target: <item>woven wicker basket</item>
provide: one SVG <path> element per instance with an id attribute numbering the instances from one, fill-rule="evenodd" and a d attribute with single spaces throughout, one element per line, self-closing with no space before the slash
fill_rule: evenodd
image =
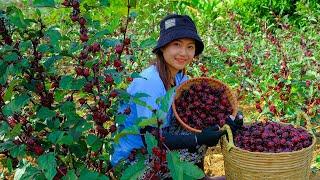
<path id="1" fill-rule="evenodd" d="M 176 110 L 175 100 L 179 98 L 181 94 L 184 90 L 190 89 L 191 86 L 195 84 L 199 84 L 204 81 L 210 85 L 211 87 L 216 88 L 223 86 L 225 87 L 225 92 L 231 105 L 233 110 L 232 115 L 235 116 L 236 116 L 238 109 L 238 105 L 237 100 L 235 96 L 232 92 L 230 88 L 224 83 L 216 79 L 205 77 L 198 77 L 200 78 L 196 78 L 190 79 L 181 84 L 176 90 L 176 92 L 172 106 L 173 111 L 176 118 L 181 125 L 183 127 L 188 130 L 192 132 L 196 132 L 197 133 L 201 132 L 201 130 L 191 127 L 187 124 L 183 122 L 181 118 L 179 116 Z"/>
<path id="2" fill-rule="evenodd" d="M 306 148 L 296 151 L 292 152 L 272 153 L 252 152 L 238 148 L 233 143 L 231 130 L 228 130 L 228 139 L 232 140 L 228 142 L 226 136 L 223 136 L 220 142 L 221 144 L 222 153 L 224 157 L 224 164 L 226 179 L 229 180 L 308 180 L 309 178 L 311 169 L 310 168 L 311 163 L 314 149 L 316 141 L 314 134 L 312 134 L 313 140 L 312 145 Z"/>

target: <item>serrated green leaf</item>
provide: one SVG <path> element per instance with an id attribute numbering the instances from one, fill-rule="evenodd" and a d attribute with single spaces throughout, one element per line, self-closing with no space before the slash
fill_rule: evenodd
<path id="1" fill-rule="evenodd" d="M 131 127 L 123 129 L 120 133 L 119 133 L 115 135 L 114 140 L 117 144 L 118 143 L 120 138 L 125 136 L 127 135 L 131 135 L 129 134 L 133 135 L 137 134 L 136 135 L 140 133 L 139 128 L 137 126 L 133 126 Z"/>
<path id="2" fill-rule="evenodd" d="M 172 151 L 167 153 L 166 158 L 168 163 L 168 167 L 171 175 L 174 180 L 183 180 L 183 170 L 181 166 L 180 167 L 179 153 L 174 151 Z"/>
<path id="3" fill-rule="evenodd" d="M 140 44 L 140 48 L 144 49 L 151 48 L 155 47 L 157 42 L 154 38 L 150 38 L 143 40 Z"/>
<path id="4" fill-rule="evenodd" d="M 60 108 L 59 108 L 62 113 L 67 115 L 74 114 L 76 110 L 75 105 L 73 102 L 68 101 L 64 103 L 63 103 Z"/>
<path id="5" fill-rule="evenodd" d="M 59 140 L 59 142 L 57 143 L 62 144 L 69 145 L 73 144 L 73 137 L 69 134 L 64 136 Z"/>
<path id="6" fill-rule="evenodd" d="M 56 169 L 57 165 L 54 153 L 52 152 L 49 153 L 41 155 L 38 159 L 38 164 L 40 169 L 41 168 L 43 172 L 44 170 L 45 177 L 48 179 L 53 179 L 53 178 L 56 174 L 57 173 Z"/>
<path id="7" fill-rule="evenodd" d="M 184 174 L 185 174 L 192 178 L 193 179 L 202 179 L 205 175 L 203 171 L 197 166 L 196 165 L 189 162 L 181 162 L 180 165 L 182 167 Z"/>
<path id="8" fill-rule="evenodd" d="M 58 143 L 56 142 L 58 141 L 63 137 L 64 133 L 63 131 L 55 131 L 51 132 L 48 136 L 48 140 L 54 144 Z"/>
<path id="9" fill-rule="evenodd" d="M 21 10 L 14 6 L 10 6 L 9 8 L 8 6 L 9 18 L 10 22 L 17 27 L 23 29 L 25 29 L 27 26 L 28 25 L 24 19 L 24 18 L 23 14 Z"/>
<path id="10" fill-rule="evenodd" d="M 63 179 L 61 180 L 73 180 L 77 179 L 77 177 L 75 173 L 75 170 L 69 170 L 65 176 L 61 178 Z"/>
<path id="11" fill-rule="evenodd" d="M 82 169 L 82 170 L 80 174 L 79 180 L 86 180 L 90 179 L 99 180 L 108 180 L 110 179 L 106 176 L 102 174 L 100 174 L 97 172 L 89 170 L 86 168 Z"/>
<path id="12" fill-rule="evenodd" d="M 13 52 L 13 53 L 8 54 L 3 57 L 3 60 L 7 62 L 10 62 L 17 61 L 19 57 L 17 53 Z"/>
<path id="13" fill-rule="evenodd" d="M 59 86 L 61 89 L 68 90 L 79 90 L 84 87 L 84 86 L 86 82 L 87 81 L 83 78 L 79 79 L 75 79 L 71 76 L 62 76 L 61 80 L 59 82 Z"/>
<path id="14" fill-rule="evenodd" d="M 55 7 L 55 3 L 54 0 L 33 0 L 33 6 L 36 7 Z"/>
<path id="15" fill-rule="evenodd" d="M 22 133 L 21 130 L 22 125 L 19 123 L 20 124 L 16 124 L 13 128 L 8 134 L 8 138 L 13 138 L 21 134 Z"/>
<path id="16" fill-rule="evenodd" d="M 15 86 L 22 82 L 22 80 L 20 79 L 14 79 L 16 80 L 12 80 L 9 85 L 7 89 L 6 88 L 5 93 L 3 97 L 3 98 L 5 101 L 9 101 L 11 98 L 13 94 L 13 90 Z"/>
<path id="17" fill-rule="evenodd" d="M 0 152 L 3 152 L 8 150 L 14 148 L 14 146 L 17 146 L 11 141 L 6 141 L 1 143 L 0 144 Z"/>
<path id="18" fill-rule="evenodd" d="M 147 131 L 145 135 L 145 139 L 147 146 L 147 150 L 151 155 L 152 153 L 152 149 L 158 145 L 157 139 L 151 134 L 148 132 Z"/>
<path id="19" fill-rule="evenodd" d="M 32 42 L 29 40 L 24 41 L 20 42 L 19 47 L 20 52 L 25 52 L 29 49 L 32 48 Z"/>
<path id="20" fill-rule="evenodd" d="M 25 106 L 29 101 L 30 100 L 30 96 L 26 94 L 22 94 L 13 99 L 10 103 L 6 104 L 3 108 L 3 112 L 5 116 L 9 116 L 16 112 L 20 112 L 21 108 Z"/>
<path id="21" fill-rule="evenodd" d="M 45 53 L 50 51 L 50 47 L 46 44 L 40 44 L 38 47 L 38 51 L 42 53 Z"/>
<path id="22" fill-rule="evenodd" d="M 138 161 L 135 165 L 131 166 L 128 167 L 123 173 L 120 179 L 121 180 L 140 179 L 139 178 L 145 170 L 146 168 L 146 164 L 145 166 L 144 161 L 146 160 L 142 159 Z"/>
<path id="23" fill-rule="evenodd" d="M 39 119 L 44 120 L 51 119 L 56 116 L 56 112 L 49 109 L 49 108 L 42 106 L 37 112 L 36 114 Z"/>
<path id="24" fill-rule="evenodd" d="M 20 158 L 25 156 L 26 152 L 26 145 L 24 144 L 20 144 L 22 145 L 16 145 L 11 149 L 10 150 L 10 155 L 14 158 L 20 157 Z"/>

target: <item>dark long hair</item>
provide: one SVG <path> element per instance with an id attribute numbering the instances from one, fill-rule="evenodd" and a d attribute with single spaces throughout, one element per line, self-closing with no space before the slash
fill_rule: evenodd
<path id="1" fill-rule="evenodd" d="M 161 50 L 159 50 L 154 54 L 156 54 L 156 58 L 155 59 L 152 63 L 154 65 L 155 65 L 159 73 L 159 75 L 164 85 L 166 90 L 168 90 L 170 89 L 172 85 L 171 83 L 171 79 L 174 78 L 169 69 L 168 65 L 163 56 L 163 54 Z M 185 69 L 182 70 L 183 74 L 185 74 Z"/>

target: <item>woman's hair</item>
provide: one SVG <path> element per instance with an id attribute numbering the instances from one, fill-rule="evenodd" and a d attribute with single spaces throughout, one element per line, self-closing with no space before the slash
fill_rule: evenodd
<path id="1" fill-rule="evenodd" d="M 163 56 L 163 54 L 161 50 L 155 53 L 156 57 L 152 64 L 155 65 L 159 73 L 159 75 L 164 85 L 166 90 L 169 90 L 171 87 L 172 86 L 171 81 L 172 78 L 176 78 L 171 76 L 173 76 L 170 71 L 168 67 L 168 65 Z M 185 69 L 184 70 L 183 68 L 182 73 L 185 74 Z"/>

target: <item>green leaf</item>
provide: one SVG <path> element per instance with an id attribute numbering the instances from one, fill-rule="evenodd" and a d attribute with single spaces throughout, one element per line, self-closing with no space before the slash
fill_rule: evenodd
<path id="1" fill-rule="evenodd" d="M 142 175 L 146 168 L 146 165 L 144 163 L 145 159 L 142 159 L 138 161 L 135 165 L 131 166 L 128 167 L 123 173 L 120 179 L 121 180 L 138 179 Z"/>
<path id="2" fill-rule="evenodd" d="M 140 133 L 139 128 L 137 126 L 133 126 L 131 127 L 123 129 L 120 133 L 119 133 L 115 135 L 114 140 L 117 144 L 118 143 L 120 138 L 130 134 L 136 134 L 136 135 Z"/>
<path id="3" fill-rule="evenodd" d="M 33 6 L 36 7 L 55 7 L 55 3 L 54 0 L 33 0 Z"/>
<path id="4" fill-rule="evenodd" d="M 42 120 L 51 119 L 56 116 L 56 112 L 49 109 L 50 108 L 44 107 L 42 106 L 37 112 L 36 114 L 38 118 Z"/>
<path id="5" fill-rule="evenodd" d="M 11 173 L 13 169 L 12 165 L 12 161 L 9 157 L 6 161 L 6 166 L 9 172 L 10 173 Z"/>
<path id="6" fill-rule="evenodd" d="M 106 180 L 110 179 L 106 176 L 102 174 L 100 174 L 97 172 L 89 170 L 86 168 L 82 169 L 82 170 L 80 174 L 79 180 L 86 180 L 90 179 L 91 180 L 91 179 L 98 180 Z"/>
<path id="7" fill-rule="evenodd" d="M 29 40 L 25 41 L 20 42 L 19 47 L 20 52 L 22 52 L 22 53 L 27 51 L 28 49 L 32 48 L 32 42 Z"/>
<path id="8" fill-rule="evenodd" d="M 31 97 L 26 94 L 21 94 L 21 95 L 17 97 L 9 103 L 4 106 L 3 108 L 3 112 L 5 116 L 9 116 L 16 112 L 20 112 L 21 108 L 25 106 L 25 105 L 29 102 L 30 98 Z"/>
<path id="9" fill-rule="evenodd" d="M 155 47 L 157 42 L 154 38 L 150 38 L 143 40 L 140 44 L 140 48 L 144 49 L 151 48 Z"/>
<path id="10" fill-rule="evenodd" d="M 50 29 L 49 30 L 45 32 L 45 35 L 49 37 L 51 46 L 54 48 L 55 52 L 60 52 L 61 50 L 60 46 L 59 41 L 61 38 L 62 37 L 59 31 L 55 29 L 52 28 Z"/>
<path id="11" fill-rule="evenodd" d="M 21 157 L 20 158 L 25 156 L 26 152 L 26 145 L 24 144 L 20 144 L 22 145 L 16 145 L 11 149 L 10 150 L 10 155 L 15 158 L 17 157 Z"/>
<path id="12" fill-rule="evenodd" d="M 27 164 L 25 165 L 21 168 L 17 168 L 15 171 L 14 180 L 19 180 L 23 178 L 21 177 L 25 174 L 26 170 L 30 165 L 31 164 Z"/>
<path id="13" fill-rule="evenodd" d="M 0 80 L 0 84 L 3 85 L 6 83 L 9 73 L 10 74 L 8 70 L 9 69 L 7 63 L 3 62 L 0 62 L 0 74 L 1 72 Z"/>
<path id="14" fill-rule="evenodd" d="M 26 28 L 28 24 L 25 20 L 23 16 L 23 14 L 21 10 L 14 6 L 10 6 L 7 11 L 9 12 L 8 14 L 10 22 L 17 27 L 21 29 L 25 29 Z"/>
<path id="15" fill-rule="evenodd" d="M 0 122 L 0 136 L 7 134 L 10 130 L 11 129 L 8 123 L 4 121 Z M 1 151 L 1 145 L 4 143 L 1 144 L 0 142 L 0 153 Z"/>
<path id="16" fill-rule="evenodd" d="M 42 53 L 50 52 L 50 46 L 49 46 L 46 44 L 40 44 L 38 47 L 38 51 Z"/>
<path id="17" fill-rule="evenodd" d="M 135 8 L 137 3 L 137 0 L 130 0 L 130 6 L 133 8 Z"/>
<path id="18" fill-rule="evenodd" d="M 13 149 L 15 147 L 13 146 L 17 146 L 11 141 L 6 141 L 1 143 L 0 144 L 0 152 L 2 152 L 6 151 L 10 149 Z"/>
<path id="19" fill-rule="evenodd" d="M 8 62 L 12 62 L 17 61 L 19 57 L 18 54 L 13 52 L 14 53 L 11 53 L 7 55 L 6 54 L 3 58 L 4 61 Z"/>
<path id="20" fill-rule="evenodd" d="M 120 17 L 118 16 L 114 16 L 116 17 L 113 17 L 108 27 L 107 26 L 107 30 L 111 33 L 112 33 L 118 28 L 120 21 Z"/>
<path id="21" fill-rule="evenodd" d="M 87 136 L 86 142 L 87 140 L 87 145 L 91 146 L 92 145 L 98 140 L 98 137 L 96 135 L 90 134 Z"/>
<path id="22" fill-rule="evenodd" d="M 14 180 L 16 180 L 34 179 L 41 180 L 46 178 L 41 176 L 42 174 L 39 169 L 38 169 L 34 167 L 29 163 L 28 163 L 23 160 L 24 166 L 23 164 L 22 168 L 17 168 L 15 171 L 15 173 Z"/>
<path id="23" fill-rule="evenodd" d="M 108 0 L 99 0 L 101 6 L 104 7 L 106 6 L 107 7 L 111 6 L 110 5 L 110 1 Z"/>
<path id="24" fill-rule="evenodd" d="M 64 136 L 59 140 L 59 144 L 71 145 L 73 142 L 73 137 L 69 134 Z"/>
<path id="25" fill-rule="evenodd" d="M 44 173 L 46 178 L 49 179 L 53 179 L 57 172 L 56 169 L 56 165 L 57 167 L 55 156 L 53 152 L 52 152 L 45 154 L 41 155 L 38 159 L 38 164 L 40 169 L 41 168 Z"/>
<path id="26" fill-rule="evenodd" d="M 180 165 L 183 170 L 184 174 L 185 174 L 193 178 L 194 179 L 202 179 L 205 175 L 203 171 L 197 166 L 189 162 L 181 162 Z"/>
<path id="27" fill-rule="evenodd" d="M 75 79 L 71 76 L 62 76 L 61 80 L 59 82 L 59 86 L 61 89 L 68 90 L 79 90 L 83 88 L 86 83 L 86 80 L 83 78 L 79 79 Z"/>
<path id="28" fill-rule="evenodd" d="M 70 148 L 71 152 L 75 154 L 77 156 L 75 157 L 81 158 L 85 156 L 86 156 L 88 150 L 87 147 L 86 143 L 84 141 L 80 141 L 77 143 L 75 143 L 71 145 L 70 144 Z"/>
<path id="29" fill-rule="evenodd" d="M 63 114 L 68 115 L 74 114 L 76 111 L 75 104 L 73 102 L 67 101 L 61 105 L 60 110 Z"/>
<path id="30" fill-rule="evenodd" d="M 22 125 L 19 123 L 20 124 L 16 124 L 10 132 L 9 131 L 8 138 L 13 138 L 21 134 L 21 129 Z"/>
<path id="31" fill-rule="evenodd" d="M 63 179 L 61 180 L 73 180 L 77 179 L 77 177 L 75 173 L 75 170 L 69 170 L 65 176 L 61 178 Z"/>
<path id="32" fill-rule="evenodd" d="M 165 111 L 163 112 L 168 112 L 173 100 L 173 95 L 175 92 L 176 88 L 172 88 L 166 92 L 165 96 L 161 97 L 156 100 L 160 106 L 160 110 Z"/>
<path id="33" fill-rule="evenodd" d="M 89 134 L 87 138 L 87 145 L 91 146 L 92 150 L 95 152 L 100 149 L 101 145 L 102 147 L 102 142 L 97 136 L 90 134 Z"/>
<path id="34" fill-rule="evenodd" d="M 139 75 L 141 74 L 137 72 L 133 72 L 130 76 L 132 78 L 140 78 L 147 79 L 144 77 Z"/>
<path id="35" fill-rule="evenodd" d="M 152 149 L 157 146 L 158 143 L 156 139 L 151 133 L 147 132 L 146 131 L 145 138 L 147 146 L 147 150 L 151 155 L 152 153 Z"/>
<path id="36" fill-rule="evenodd" d="M 5 91 L 5 93 L 3 97 L 4 100 L 6 101 L 10 101 L 10 98 L 11 100 L 13 94 L 13 90 L 15 86 L 20 84 L 22 81 L 21 79 L 15 79 L 11 81 L 8 87 Z"/>
<path id="37" fill-rule="evenodd" d="M 156 116 L 152 116 L 151 118 L 146 119 L 142 119 L 138 124 L 139 127 L 152 126 L 157 125 L 157 117 Z"/>
<path id="38" fill-rule="evenodd" d="M 169 170 L 173 179 L 176 180 L 183 180 L 183 170 L 181 166 L 180 167 L 179 153 L 174 151 L 170 151 L 172 152 L 167 153 L 166 160 L 167 158 L 168 166 Z"/>
<path id="39" fill-rule="evenodd" d="M 48 136 L 48 140 L 54 144 L 58 143 L 56 142 L 58 141 L 63 137 L 64 133 L 63 131 L 55 131 L 51 132 Z"/>
<path id="40" fill-rule="evenodd" d="M 120 115 L 116 115 L 115 120 L 115 122 L 119 124 L 123 124 L 125 121 L 127 116 L 123 114 L 118 114 Z"/>

